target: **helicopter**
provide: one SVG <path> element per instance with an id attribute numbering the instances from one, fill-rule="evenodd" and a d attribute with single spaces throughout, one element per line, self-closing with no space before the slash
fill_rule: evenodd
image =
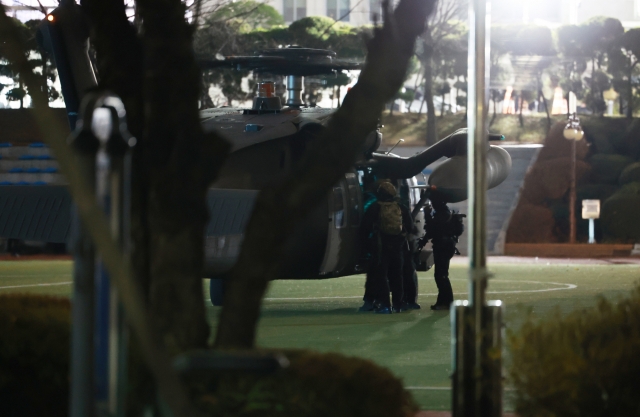
<path id="1" fill-rule="evenodd" d="M 305 77 L 322 75 L 331 76 L 338 72 L 359 69 L 361 64 L 338 59 L 333 51 L 296 47 L 263 50 L 252 55 L 200 61 L 203 69 L 227 68 L 250 70 L 259 75 L 285 77 L 287 90 L 285 103 L 276 95 L 273 81 L 259 82 L 252 108 L 234 108 L 226 107 L 201 110 L 200 115 L 204 131 L 214 131 L 227 139 L 232 147 L 216 181 L 210 185 L 207 197 L 211 219 L 205 233 L 205 278 L 210 278 L 211 303 L 221 306 L 225 277 L 237 261 L 242 245 L 245 229 L 260 191 L 277 185 L 294 172 L 304 154 L 318 138 L 334 110 L 308 105 L 301 100 Z M 379 128 L 370 133 L 357 156 L 357 161 L 331 189 L 320 204 L 309 213 L 288 239 L 279 279 L 324 279 L 364 273 L 368 267 L 363 263 L 359 227 L 366 207 L 372 202 L 370 190 L 380 180 L 388 180 L 396 184 L 401 201 L 411 208 L 420 237 L 424 234 L 425 214 L 422 208 L 428 197 L 442 199 L 448 203 L 467 199 L 466 129 L 458 130 L 417 155 L 405 158 L 380 150 L 382 134 Z M 96 84 L 88 52 L 87 32 L 74 23 L 80 9 L 65 10 L 62 4 L 43 23 L 40 37 L 55 59 L 71 126 L 75 124 L 80 101 L 80 92 Z M 506 178 L 511 168 L 511 158 L 504 149 L 487 143 L 487 175 L 489 188 L 495 187 Z M 422 173 L 425 168 L 442 158 L 446 158 L 426 180 Z M 428 252 L 424 251 L 421 261 L 428 263 Z M 499 140 L 501 135 L 490 135 L 489 140 Z"/>

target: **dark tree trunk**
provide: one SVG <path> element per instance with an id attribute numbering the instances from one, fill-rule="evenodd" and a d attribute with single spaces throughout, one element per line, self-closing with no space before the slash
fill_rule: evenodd
<path id="1" fill-rule="evenodd" d="M 520 127 L 522 128 L 524 127 L 523 112 L 524 100 L 524 96 L 523 91 L 521 91 L 520 98 L 519 115 L 519 119 Z"/>
<path id="2" fill-rule="evenodd" d="M 357 160 L 357 152 L 370 132 L 375 129 L 384 106 L 397 92 L 402 85 L 409 60 L 414 51 L 415 38 L 423 31 L 426 18 L 433 7 L 435 1 L 411 0 L 402 0 L 392 16 L 385 16 L 383 28 L 376 31 L 374 38 L 369 42 L 367 62 L 360 75 L 358 83 L 350 90 L 340 109 L 336 111 L 330 119 L 326 129 L 317 140 L 318 147 L 303 156 L 302 165 L 304 170 L 291 177 L 276 189 L 266 189 L 260 193 L 250 220 L 240 256 L 227 283 L 224 302 L 216 337 L 215 348 L 252 348 L 255 343 L 255 331 L 260 312 L 262 298 L 270 279 L 278 277 L 279 267 L 277 260 L 281 259 L 286 238 L 298 221 L 320 203 L 331 188 Z"/>
<path id="3" fill-rule="evenodd" d="M 542 90 L 539 90 L 539 96 L 541 96 L 543 101 L 544 108 L 545 108 L 547 123 L 547 132 L 550 130 L 551 126 L 551 119 L 547 101 L 546 98 L 543 93 Z"/>
<path id="4" fill-rule="evenodd" d="M 452 105 L 454 106 L 455 110 L 454 114 L 458 109 L 458 88 L 455 88 L 455 97 L 454 97 Z M 458 77 L 456 77 L 456 82 L 458 79 Z"/>
<path id="5" fill-rule="evenodd" d="M 185 6 L 178 0 L 159 2 L 152 0 L 138 0 L 145 39 L 144 45 L 145 125 L 144 137 L 146 142 L 154 145 L 148 147 L 149 187 L 148 213 L 151 285 L 150 290 L 150 312 L 160 333 L 171 352 L 206 347 L 209 331 L 204 309 L 202 283 L 204 259 L 203 235 L 208 219 L 206 196 L 208 186 L 215 177 L 227 150 L 227 144 L 217 137 L 205 135 L 202 130 L 197 106 L 200 92 L 200 71 L 196 63 L 192 47 L 192 28 L 185 19 Z"/>
<path id="6" fill-rule="evenodd" d="M 433 80 L 432 61 L 433 49 L 430 43 L 431 36 L 427 30 L 424 43 L 424 76 L 425 84 L 424 93 L 427 106 L 427 121 L 426 144 L 427 146 L 431 146 L 437 142 L 437 124 L 433 94 Z"/>
<path id="7" fill-rule="evenodd" d="M 497 116 L 497 103 L 494 97 L 492 97 L 493 107 L 493 114 L 489 124 L 489 126 L 490 128 L 493 124 Z"/>
<path id="8" fill-rule="evenodd" d="M 20 104 L 20 109 L 23 109 L 24 107 L 24 97 L 22 96 L 21 95 L 19 100 Z M 24 86 L 21 77 L 19 76 L 19 87 L 22 91 L 24 88 Z"/>
<path id="9" fill-rule="evenodd" d="M 200 109 L 204 109 L 211 108 L 215 107 L 215 106 L 210 96 L 208 91 L 209 85 L 206 80 L 206 73 L 204 70 L 201 74 L 201 92 Z"/>
<path id="10" fill-rule="evenodd" d="M 631 65 L 630 66 L 628 76 L 628 93 L 627 106 L 626 111 L 627 109 L 626 117 L 630 119 L 633 118 L 633 86 L 632 75 L 634 67 L 637 65 L 638 61 L 637 61 Z"/>
<path id="11" fill-rule="evenodd" d="M 590 86 L 591 92 L 592 97 L 595 98 L 595 59 L 593 56 L 591 60 L 592 62 L 592 69 Z M 595 115 L 597 111 L 597 105 L 594 99 L 593 102 L 593 108 L 592 110 Z"/>
<path id="12" fill-rule="evenodd" d="M 217 138 L 203 135 L 198 115 L 200 73 L 190 48 L 192 29 L 184 19 L 185 9 L 179 0 L 158 3 L 150 0 L 142 0 L 137 3 L 144 35 L 141 42 L 129 23 L 122 3 L 84 0 L 83 4 L 94 22 L 92 40 L 96 49 L 102 87 L 110 89 L 122 98 L 126 106 L 129 129 L 139 140 L 134 156 L 132 232 L 134 243 L 133 263 L 136 274 L 142 285 L 155 326 L 171 352 L 205 347 L 209 332 L 202 301 L 203 231 L 207 223 L 206 188 L 215 176 L 227 146 Z"/>
<path id="13" fill-rule="evenodd" d="M 445 106 L 445 94 L 444 94 L 440 97 L 442 97 L 441 108 L 441 113 L 440 117 L 442 117 L 444 116 Z"/>

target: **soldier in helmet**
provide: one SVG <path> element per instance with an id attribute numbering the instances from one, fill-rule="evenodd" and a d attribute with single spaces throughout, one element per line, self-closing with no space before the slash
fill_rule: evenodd
<path id="1" fill-rule="evenodd" d="M 465 216 L 449 209 L 445 202 L 436 195 L 431 200 L 433 210 L 430 215 L 425 216 L 426 224 L 425 226 L 426 234 L 420 241 L 422 247 L 430 238 L 433 246 L 434 264 L 434 276 L 438 291 L 436 303 L 430 307 L 433 310 L 449 310 L 451 304 L 454 298 L 449 276 L 450 261 L 453 256 L 459 253 L 456 247 L 459 237 L 464 232 L 463 219 Z"/>
<path id="2" fill-rule="evenodd" d="M 411 231 L 413 226 L 409 209 L 398 201 L 396 188 L 389 181 L 382 181 L 376 187 L 375 192 L 377 200 L 365 213 L 362 224 L 363 239 L 374 242 L 371 246 L 372 254 L 372 261 L 367 278 L 365 300 L 365 306 L 361 307 L 361 311 L 367 307 L 369 302 L 376 313 L 389 314 L 393 311 L 398 312 L 402 311 L 403 295 L 402 277 L 403 273 L 403 253 L 407 244 L 407 233 Z M 371 298 L 375 300 L 378 306 L 373 306 Z M 392 297 L 388 296 L 391 289 Z"/>

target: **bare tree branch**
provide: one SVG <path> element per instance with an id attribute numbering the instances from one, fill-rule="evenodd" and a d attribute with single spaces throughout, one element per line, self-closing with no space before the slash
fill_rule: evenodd
<path id="1" fill-rule="evenodd" d="M 318 137 L 300 165 L 301 169 L 276 189 L 265 189 L 260 193 L 250 220 L 240 256 L 227 283 L 223 310 L 221 314 L 215 344 L 216 348 L 252 348 L 255 342 L 255 331 L 262 300 L 269 281 L 278 277 L 279 264 L 276 260 L 281 259 L 286 238 L 301 219 L 323 201 L 328 191 L 356 161 L 358 151 L 369 133 L 375 129 L 385 104 L 398 90 L 402 84 L 410 57 L 414 54 L 415 39 L 424 29 L 426 18 L 434 6 L 434 0 L 402 0 L 392 16 L 387 17 L 382 28 L 377 30 L 368 46 L 369 52 L 366 65 L 362 71 L 358 82 L 347 95 L 341 108 L 334 113 L 325 131 Z"/>

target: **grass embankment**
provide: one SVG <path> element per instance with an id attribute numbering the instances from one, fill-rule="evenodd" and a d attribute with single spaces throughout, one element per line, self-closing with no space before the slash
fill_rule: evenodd
<path id="1" fill-rule="evenodd" d="M 489 120 L 493 120 L 488 130 L 505 135 L 505 141 L 524 143 L 542 143 L 547 133 L 547 120 L 545 115 L 531 115 L 523 116 L 523 122 L 524 126 L 520 126 L 518 115 L 510 115 L 498 114 L 494 120 L 491 114 Z M 426 138 L 426 114 L 406 113 L 402 114 L 396 113 L 390 116 L 387 111 L 383 117 L 383 141 L 384 145 L 392 146 L 401 138 L 405 139 L 404 145 L 411 146 L 424 146 Z M 438 138 L 443 138 L 457 129 L 466 127 L 466 117 L 464 113 L 457 113 L 437 117 L 437 124 Z M 567 119 L 564 115 L 552 116 L 551 124 Z"/>

